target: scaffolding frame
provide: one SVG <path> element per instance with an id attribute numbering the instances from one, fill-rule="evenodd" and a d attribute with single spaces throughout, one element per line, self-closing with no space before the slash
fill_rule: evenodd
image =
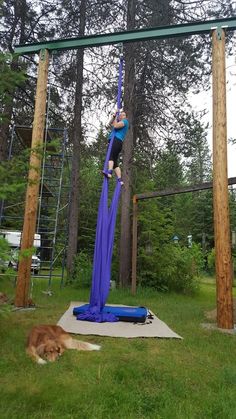
<path id="1" fill-rule="evenodd" d="M 33 278 L 43 278 L 48 279 L 48 288 L 50 290 L 53 278 L 60 278 L 60 285 L 63 287 L 66 261 L 66 255 L 68 239 L 68 217 L 70 193 L 71 161 L 71 156 L 68 150 L 68 133 L 66 128 L 52 128 L 46 127 L 45 129 L 43 153 L 41 165 L 41 173 L 36 228 L 36 233 L 40 234 L 41 244 L 38 255 L 40 254 L 40 271 L 36 274 L 32 274 L 31 279 L 31 296 L 32 298 Z M 8 160 L 10 160 L 26 148 L 30 148 L 32 135 L 32 127 L 21 125 L 13 125 L 9 143 Z M 14 230 L 18 230 L 22 232 L 23 226 L 23 214 L 15 215 L 11 214 L 11 209 L 16 205 L 23 210 L 25 203 L 25 198 L 22 202 L 14 204 L 11 199 L 7 199 L 7 201 L 3 201 L 0 210 L 0 229 L 9 231 Z M 58 261 L 60 258 L 60 272 L 55 274 L 55 266 L 58 267 Z M 12 225 L 18 226 L 12 230 Z"/>

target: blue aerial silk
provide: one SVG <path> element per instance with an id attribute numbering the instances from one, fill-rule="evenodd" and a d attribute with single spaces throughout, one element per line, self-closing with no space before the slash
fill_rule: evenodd
<path id="1" fill-rule="evenodd" d="M 114 240 L 115 228 L 118 205 L 121 189 L 121 185 L 119 181 L 117 181 L 110 208 L 108 206 L 108 202 L 109 182 L 108 177 L 104 176 L 98 212 L 97 223 L 95 246 L 93 264 L 92 284 L 91 289 L 89 307 L 86 312 L 77 316 L 77 320 L 83 320 L 97 322 L 114 322 L 119 320 L 113 313 L 106 313 L 102 311 L 108 297 L 110 288 L 111 266 Z M 121 108 L 122 73 L 123 67 L 123 57 L 120 58 L 117 103 L 118 112 Z M 107 152 L 103 171 L 107 172 L 109 158 L 115 133 L 113 131 Z"/>

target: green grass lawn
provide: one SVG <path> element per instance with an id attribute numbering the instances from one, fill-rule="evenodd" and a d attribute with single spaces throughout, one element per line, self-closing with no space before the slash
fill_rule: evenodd
<path id="1" fill-rule="evenodd" d="M 51 297 L 41 293 L 46 287 L 44 280 L 35 280 L 33 298 L 38 306 L 36 310 L 15 312 L 0 317 L 0 387 L 1 391 L 0 418 L 18 419 L 35 418 L 133 419 L 146 418 L 182 419 L 205 418 L 219 419 L 236 418 L 236 335 L 227 335 L 216 331 L 204 330 L 200 324 L 205 321 L 204 312 L 215 308 L 215 287 L 213 283 L 202 283 L 199 293 L 193 297 L 174 294 L 163 294 L 148 290 L 139 290 L 135 297 L 130 295 L 127 291 L 115 290 L 110 293 L 109 302 L 136 305 L 145 305 L 176 332 L 182 336 L 184 340 L 164 339 L 128 339 L 88 336 L 80 339 L 103 345 L 100 352 L 87 352 L 67 351 L 58 362 L 42 366 L 34 363 L 25 355 L 25 342 L 27 334 L 33 325 L 43 323 L 56 323 L 67 308 L 71 300 L 88 301 L 89 290 L 61 289 L 56 282 L 53 283 L 53 293 Z M 12 284 L 1 281 L 0 289 L 13 298 L 14 289 Z"/>

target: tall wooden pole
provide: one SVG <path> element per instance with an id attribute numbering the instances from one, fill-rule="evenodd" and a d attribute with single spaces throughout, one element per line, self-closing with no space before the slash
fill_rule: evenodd
<path id="1" fill-rule="evenodd" d="M 37 215 L 41 166 L 42 148 L 44 140 L 44 134 L 47 92 L 47 87 L 49 60 L 49 55 L 48 50 L 41 50 L 39 59 L 38 74 L 36 93 L 35 108 L 32 135 L 31 153 L 30 157 L 28 179 L 28 183 L 26 195 L 26 199 L 23 228 L 21 242 L 21 250 L 22 256 L 19 261 L 17 281 L 15 301 L 15 306 L 20 307 L 27 307 L 31 272 L 31 264 L 32 256 L 30 250 L 33 246 Z"/>
<path id="2" fill-rule="evenodd" d="M 228 192 L 227 163 L 227 132 L 226 109 L 226 87 L 225 64 L 225 31 L 222 29 L 213 30 L 212 36 L 213 44 L 212 64 L 213 84 L 213 195 L 214 217 L 215 250 L 216 256 L 216 277 L 217 299 L 217 324 L 219 328 L 230 329 L 234 328 L 233 317 L 232 275 L 232 263 L 230 239 L 229 205 Z"/>
<path id="3" fill-rule="evenodd" d="M 136 293 L 136 288 L 137 278 L 136 280 L 137 272 L 137 223 L 137 217 L 138 201 L 135 194 L 134 194 L 133 199 L 133 218 L 132 237 L 132 277 L 131 292 L 134 296 Z"/>

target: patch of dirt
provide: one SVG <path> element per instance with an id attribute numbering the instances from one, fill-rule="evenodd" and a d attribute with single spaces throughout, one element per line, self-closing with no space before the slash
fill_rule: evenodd
<path id="1" fill-rule="evenodd" d="M 204 323 L 200 325 L 205 329 L 210 330 L 214 330 L 219 331 L 223 333 L 232 335 L 236 335 L 236 328 L 230 329 L 224 329 L 218 328 L 217 324 L 215 323 Z"/>
<path id="2" fill-rule="evenodd" d="M 205 316 L 208 320 L 212 321 L 216 321 L 217 317 L 217 310 L 215 309 L 207 312 L 205 312 Z M 236 323 L 236 298 L 233 299 L 234 316 L 234 323 Z"/>

